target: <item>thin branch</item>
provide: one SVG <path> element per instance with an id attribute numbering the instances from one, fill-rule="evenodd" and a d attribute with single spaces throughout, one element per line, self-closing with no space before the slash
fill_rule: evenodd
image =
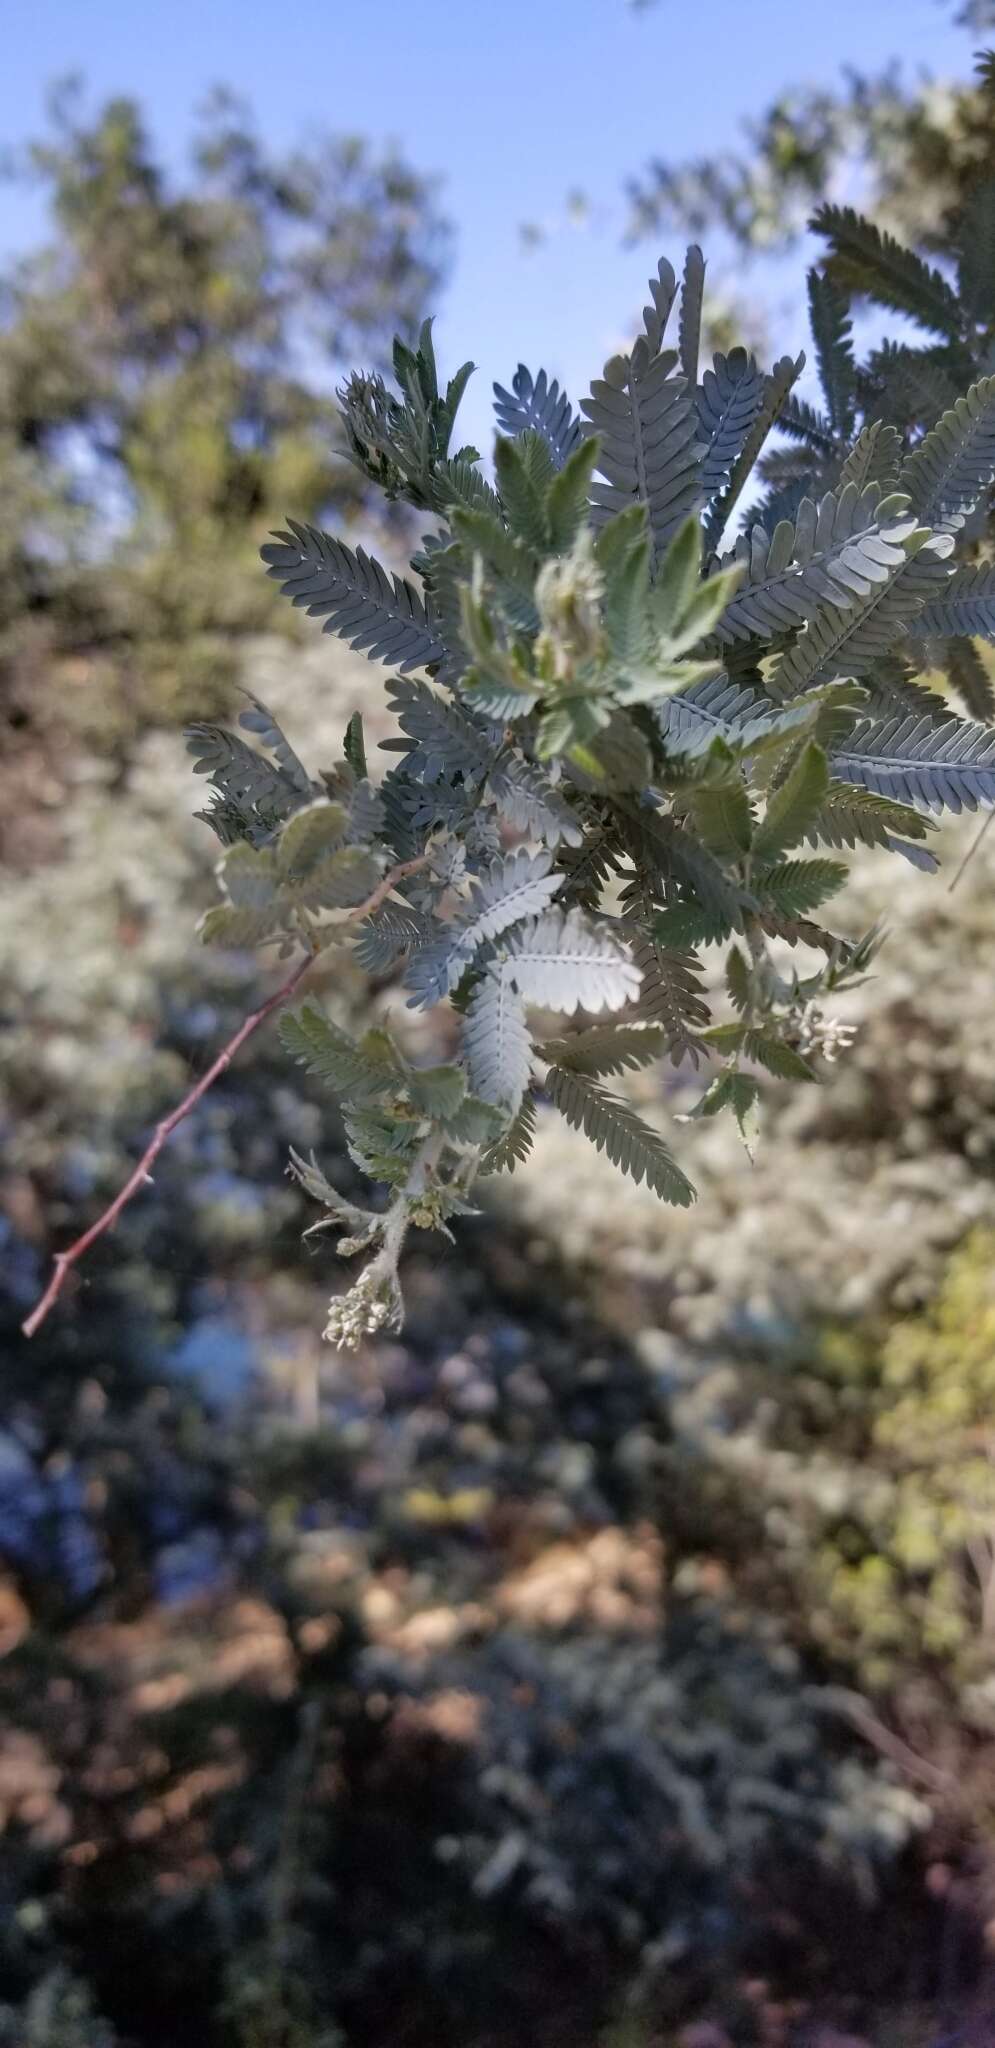
<path id="1" fill-rule="evenodd" d="M 995 810 L 991 810 L 987 815 L 960 863 L 948 887 L 948 893 L 953 893 L 959 884 L 965 872 L 979 851 L 986 835 L 995 817 Z"/>
<path id="2" fill-rule="evenodd" d="M 849 1720 L 854 1729 L 882 1755 L 892 1761 L 904 1775 L 928 1785 L 937 1793 L 951 1790 L 952 1780 L 950 1772 L 922 1757 L 896 1733 L 885 1726 L 861 1694 L 840 1686 L 806 1687 L 806 1696 L 815 1708 L 840 1714 Z"/>
<path id="3" fill-rule="evenodd" d="M 387 874 L 364 901 L 349 912 L 349 921 L 359 921 L 375 913 L 400 880 L 424 869 L 429 863 L 430 855 L 421 855 L 396 866 Z"/>
<path id="4" fill-rule="evenodd" d="M 296 965 L 292 974 L 262 1006 L 246 1018 L 207 1071 L 172 1112 L 157 1124 L 152 1138 L 136 1167 L 115 1198 L 91 1227 L 63 1252 L 55 1254 L 53 1270 L 47 1289 L 22 1326 L 24 1334 L 30 1338 L 34 1336 L 58 1298 L 70 1270 L 85 1254 L 93 1243 L 115 1224 L 124 1207 L 151 1177 L 150 1169 L 170 1136 L 227 1068 L 241 1047 L 255 1031 L 295 990 L 315 956 L 309 954 Z"/>
<path id="5" fill-rule="evenodd" d="M 243 1022 L 202 1077 L 168 1116 L 159 1122 L 141 1159 L 114 1199 L 91 1226 L 64 1251 L 55 1254 L 52 1273 L 47 1288 L 21 1327 L 25 1336 L 31 1339 L 42 1325 L 60 1295 L 70 1271 L 98 1239 L 113 1227 L 125 1207 L 151 1178 L 151 1169 L 173 1131 L 182 1123 L 228 1067 L 243 1045 L 265 1021 L 291 997 L 316 956 L 309 951 L 282 985 Z M 425 855 L 393 867 L 362 903 L 351 910 L 348 921 L 355 922 L 375 913 L 397 882 L 428 864 Z"/>

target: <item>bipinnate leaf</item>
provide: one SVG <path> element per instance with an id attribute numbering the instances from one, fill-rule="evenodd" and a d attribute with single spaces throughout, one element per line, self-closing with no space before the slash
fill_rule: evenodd
<path id="1" fill-rule="evenodd" d="M 445 660 L 446 648 L 429 623 L 422 599 L 410 583 L 385 569 L 361 547 L 354 551 L 344 543 L 317 528 L 290 520 L 287 528 L 260 550 L 269 575 L 277 580 L 283 593 L 312 617 L 324 617 L 324 631 L 337 634 L 354 649 L 403 672 Z"/>
<path id="2" fill-rule="evenodd" d="M 638 1185 L 643 1182 L 665 1202 L 687 1208 L 695 1198 L 695 1189 L 678 1165 L 661 1135 L 643 1120 L 628 1102 L 608 1092 L 587 1076 L 558 1067 L 549 1068 L 545 1086 L 555 1106 L 572 1126 L 584 1132 L 591 1142 Z"/>

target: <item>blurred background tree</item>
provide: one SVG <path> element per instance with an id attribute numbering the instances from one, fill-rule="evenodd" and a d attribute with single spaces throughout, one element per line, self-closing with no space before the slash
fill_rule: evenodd
<path id="1" fill-rule="evenodd" d="M 440 290 L 450 239 L 432 184 L 395 153 L 378 153 L 356 136 L 323 136 L 280 157 L 266 150 L 247 108 L 227 92 L 215 92 L 197 122 L 185 180 L 166 175 L 137 104 L 123 97 L 89 111 L 77 83 L 51 94 L 48 130 L 16 168 L 42 182 L 50 205 L 51 240 L 9 270 L 0 287 L 0 452 L 6 484 L 0 520 L 0 701 L 15 733 L 68 724 L 106 747 L 160 720 L 174 727 L 193 711 L 203 716 L 237 672 L 240 640 L 274 621 L 274 593 L 258 568 L 258 537 L 293 504 L 308 518 L 361 511 L 360 479 L 345 457 L 333 394 L 336 377 L 357 358 L 383 363 L 395 330 L 410 334 Z"/>
<path id="2" fill-rule="evenodd" d="M 628 186 L 628 235 L 656 241 L 679 230 L 701 235 L 722 229 L 739 251 L 785 251 L 799 244 L 814 206 L 836 195 L 855 203 L 898 238 L 940 253 L 970 189 L 995 168 L 995 146 L 989 100 L 979 84 L 910 77 L 899 61 L 875 76 L 848 65 L 837 86 L 788 86 L 744 129 L 741 146 L 680 164 L 657 157 L 633 175 Z M 988 0 L 959 10 L 958 21 L 976 33 L 995 26 L 995 11 Z"/>

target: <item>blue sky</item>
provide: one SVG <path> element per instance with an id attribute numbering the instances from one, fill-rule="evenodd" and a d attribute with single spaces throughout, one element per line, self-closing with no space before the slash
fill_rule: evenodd
<path id="1" fill-rule="evenodd" d="M 444 175 L 444 203 L 458 229 L 456 264 L 435 331 L 445 367 L 471 354 L 480 366 L 462 417 L 464 434 L 488 434 L 490 379 L 508 380 L 519 358 L 557 373 L 578 393 L 625 333 L 643 300 L 645 280 L 660 250 L 621 247 L 623 180 L 654 154 L 676 160 L 726 147 L 742 122 L 787 83 L 828 82 L 848 63 L 873 72 L 900 53 L 907 70 L 964 76 L 970 70 L 971 42 L 939 0 L 716 0 L 694 6 L 669 0 L 635 11 L 620 0 L 388 0 L 326 1 L 306 8 L 247 0 L 168 0 L 159 8 L 135 6 L 134 0 L 5 0 L 0 141 L 15 146 L 38 129 L 47 81 L 79 69 L 96 97 L 125 89 L 140 98 L 168 160 L 180 160 L 192 108 L 213 83 L 228 83 L 252 101 L 265 135 L 277 146 L 318 125 L 397 140 L 419 167 Z M 0 184 L 0 257 L 34 240 L 42 224 L 36 199 Z M 565 193 L 581 186 L 596 204 L 584 228 L 563 226 Z M 526 253 L 518 230 L 525 219 L 554 226 L 542 249 Z M 762 265 L 738 284 L 765 297 L 784 288 Z M 802 338 L 800 329 L 776 336 L 782 346 Z"/>

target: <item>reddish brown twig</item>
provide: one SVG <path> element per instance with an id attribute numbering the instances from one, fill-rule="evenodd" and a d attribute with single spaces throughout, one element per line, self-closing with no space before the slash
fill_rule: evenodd
<path id="1" fill-rule="evenodd" d="M 152 1138 L 136 1167 L 117 1195 L 92 1226 L 64 1251 L 55 1255 L 52 1274 L 47 1289 L 22 1326 L 24 1334 L 30 1338 L 36 1333 L 60 1294 L 68 1273 L 97 1239 L 113 1226 L 125 1206 L 150 1178 L 150 1169 L 173 1131 L 187 1116 L 225 1070 L 245 1042 L 276 1008 L 288 999 L 311 964 L 313 956 L 309 954 L 295 966 L 293 973 L 266 1002 L 246 1018 L 207 1071 L 173 1111 L 157 1124 Z"/>
<path id="2" fill-rule="evenodd" d="M 93 1225 L 62 1252 L 55 1254 L 52 1274 L 45 1292 L 21 1326 L 26 1337 L 33 1338 L 57 1300 L 70 1271 L 101 1236 L 111 1229 L 127 1204 L 150 1178 L 150 1169 L 170 1136 L 224 1072 L 246 1041 L 293 993 L 316 956 L 309 952 L 296 966 L 285 982 L 256 1010 L 246 1018 L 206 1072 L 171 1113 L 157 1124 L 151 1141 L 128 1180 Z M 425 866 L 427 857 L 423 856 L 393 868 L 362 903 L 349 912 L 349 922 L 361 920 L 378 909 L 397 882 Z"/>
<path id="3" fill-rule="evenodd" d="M 371 915 L 380 907 L 397 883 L 407 877 L 424 869 L 429 863 L 430 855 L 421 855 L 398 865 L 388 872 L 364 902 L 349 912 L 349 921 L 361 920 Z"/>

